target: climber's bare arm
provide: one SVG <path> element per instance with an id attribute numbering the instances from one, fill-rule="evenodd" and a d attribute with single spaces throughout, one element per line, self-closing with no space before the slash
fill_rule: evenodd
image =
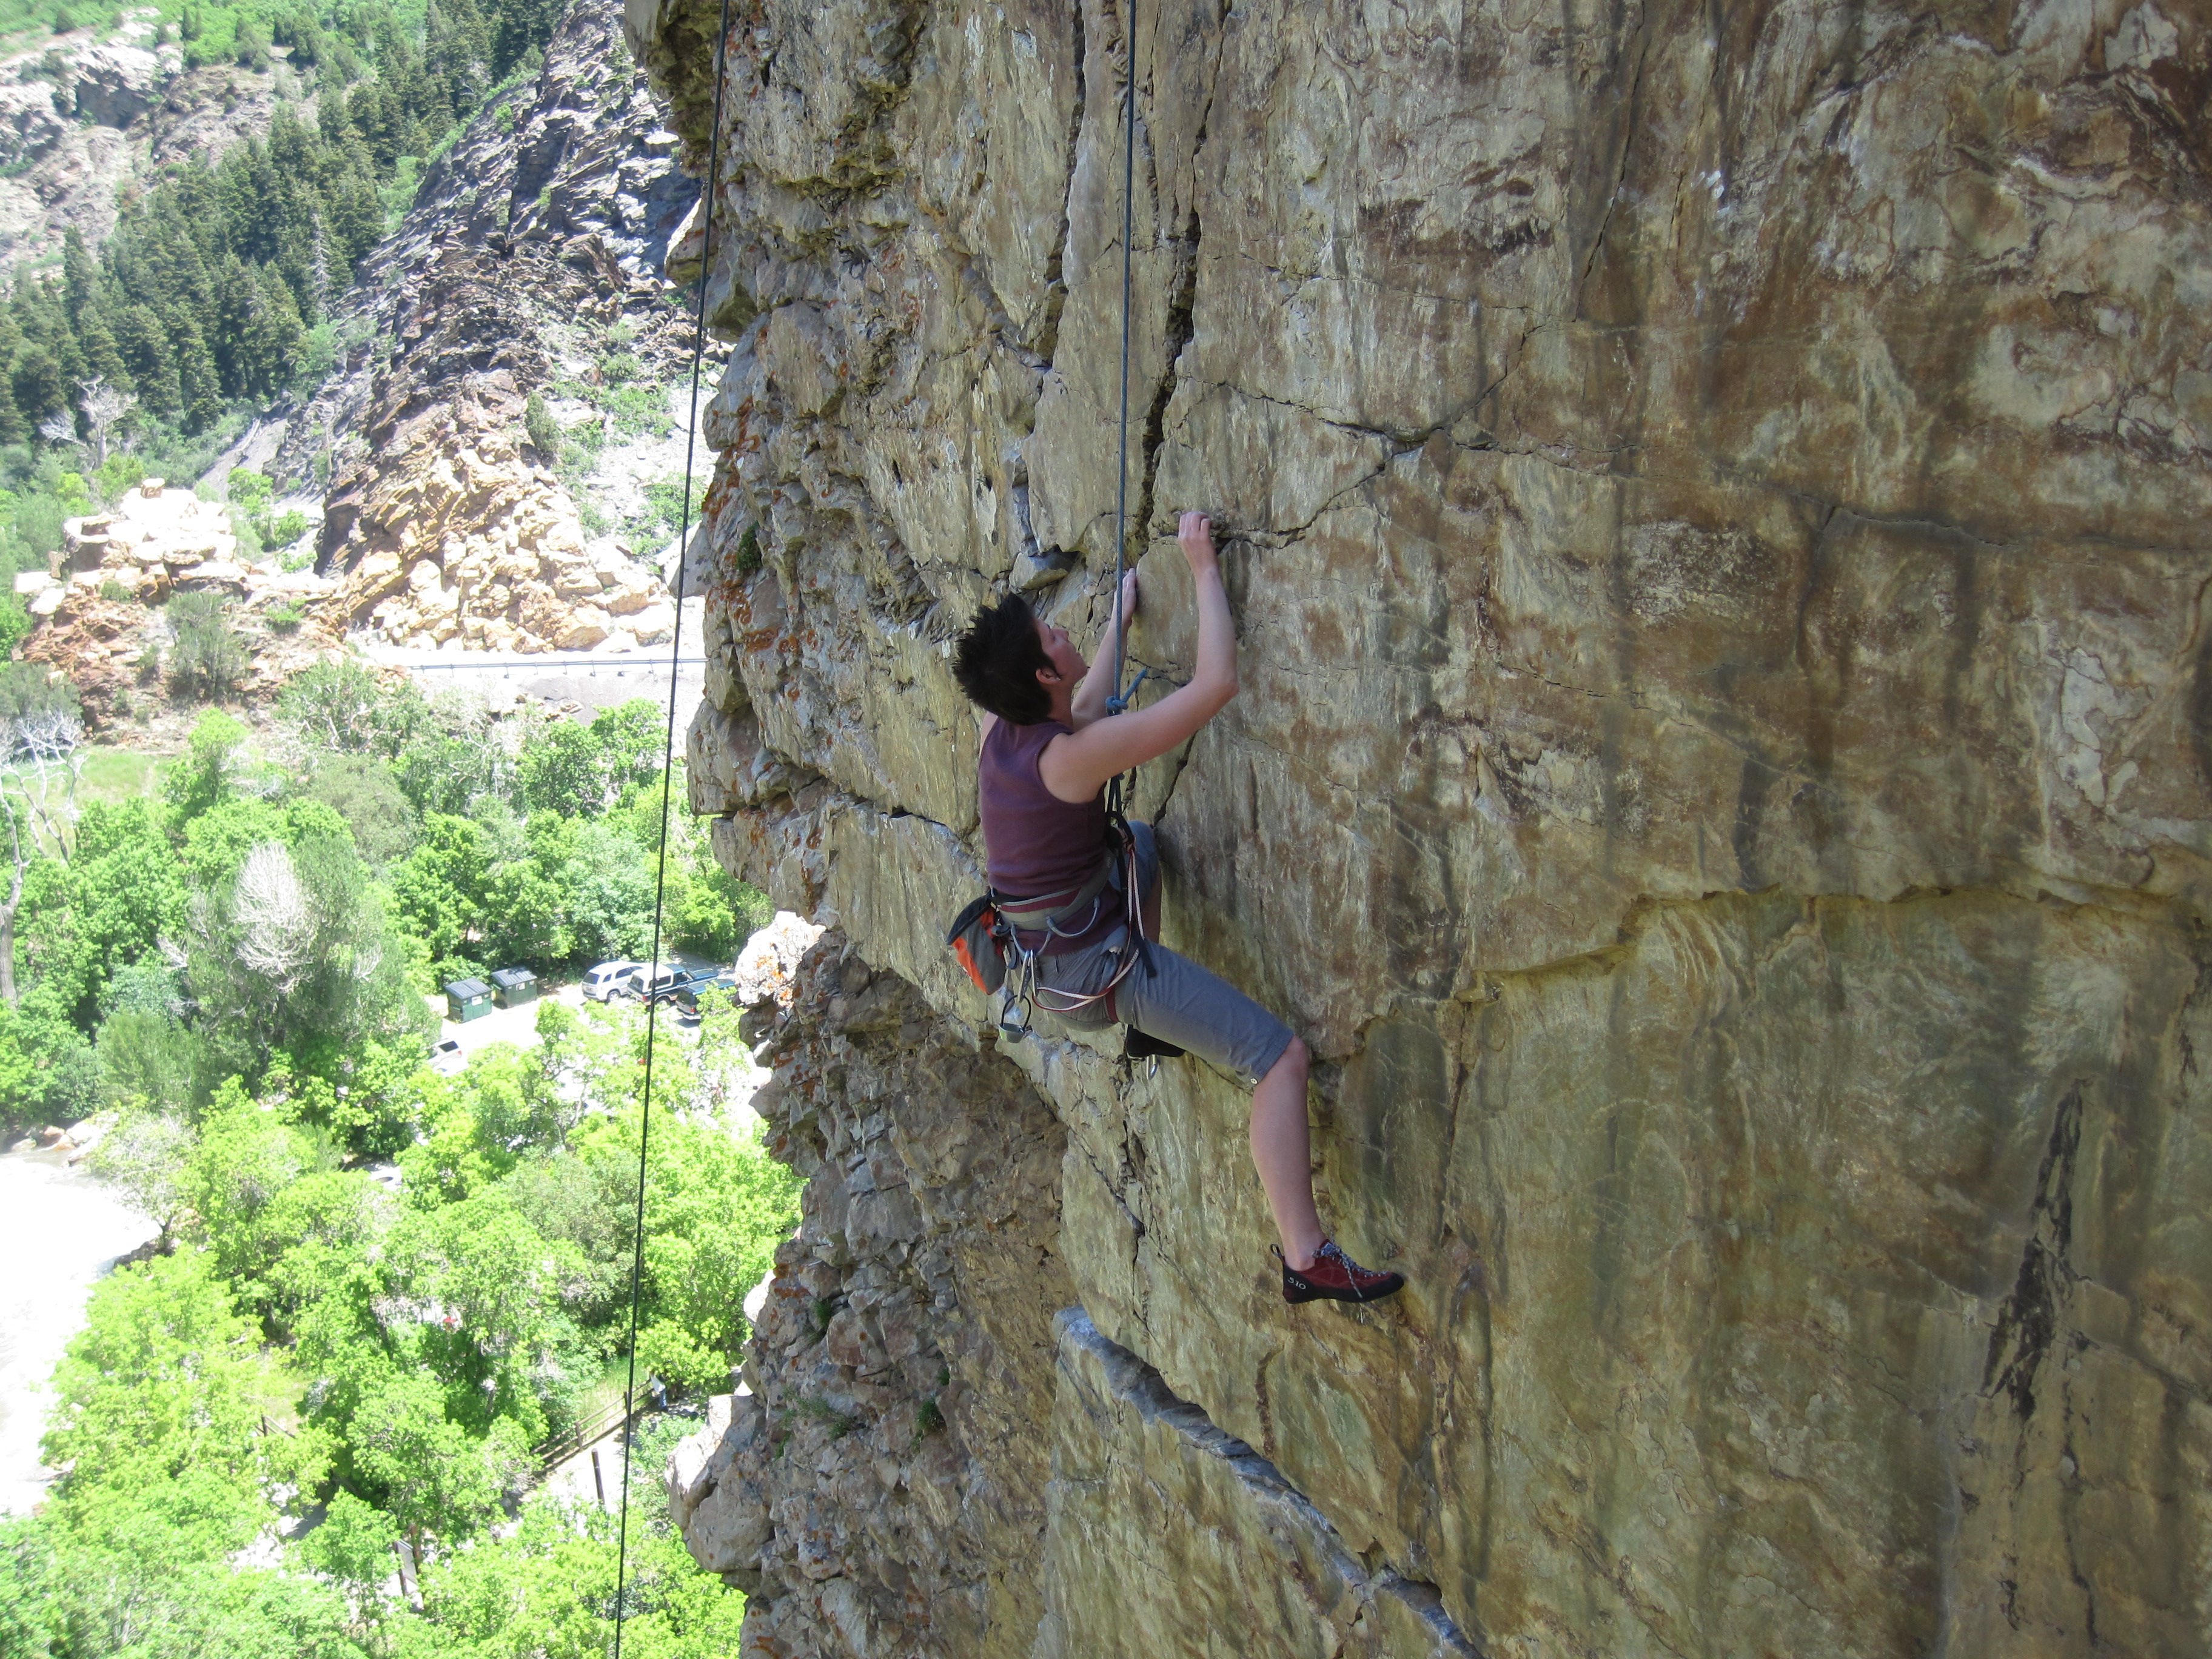
<path id="1" fill-rule="evenodd" d="M 1054 738 L 1040 756 L 1040 775 L 1053 796 L 1073 804 L 1090 800 L 1111 777 L 1165 753 L 1188 738 L 1235 696 L 1238 689 L 1234 628 L 1206 515 L 1191 511 L 1182 515 L 1177 538 L 1191 569 L 1196 590 L 1199 630 L 1196 667 L 1191 681 L 1152 706 L 1110 719 L 1095 718 L 1071 734 Z"/>
<path id="2" fill-rule="evenodd" d="M 1120 659 L 1119 636 L 1127 617 L 1133 617 L 1139 604 L 1138 573 L 1132 568 L 1125 574 L 1121 583 L 1120 604 L 1109 618 L 1103 635 L 1097 649 L 1092 665 L 1077 690 L 1072 702 L 1072 726 L 1079 732 L 1107 714 L 1107 702 L 1113 690 L 1114 675 Z"/>

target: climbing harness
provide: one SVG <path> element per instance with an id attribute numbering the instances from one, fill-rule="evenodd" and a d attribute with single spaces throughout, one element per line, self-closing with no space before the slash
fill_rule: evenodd
<path id="1" fill-rule="evenodd" d="M 1027 1036 L 1035 1012 L 1066 1016 L 1105 1002 L 1109 1024 L 1115 1022 L 1115 994 L 1139 960 L 1150 975 L 1153 969 L 1142 925 L 1140 875 L 1134 835 L 1119 811 L 1109 811 L 1106 836 L 1108 852 L 1097 873 L 1075 888 L 1018 898 L 988 891 L 971 901 L 949 928 L 945 939 L 976 988 L 998 999 L 997 1024 L 1010 1042 Z M 1079 939 L 1097 927 L 1113 877 L 1118 869 L 1122 923 L 1135 947 L 1122 957 L 1109 982 L 1095 993 L 1078 994 L 1038 983 L 1038 963 L 1054 939 Z"/>
<path id="2" fill-rule="evenodd" d="M 702 194 L 702 256 L 697 295 L 684 478 L 673 591 L 676 618 L 672 635 L 651 963 L 650 984 L 657 982 L 660 968 L 669 825 L 671 817 L 675 726 L 685 582 L 704 345 L 707 290 L 712 280 L 714 234 L 730 20 L 730 0 L 722 0 L 715 58 L 715 81 L 708 164 Z M 612 1659 L 621 1659 L 626 1616 L 628 1522 L 632 1468 L 630 1424 L 637 1397 L 637 1349 L 641 1295 L 645 1211 L 652 1093 L 659 1000 L 648 998 L 644 1050 L 631 1291 L 628 1327 L 629 1365 L 625 1392 Z"/>

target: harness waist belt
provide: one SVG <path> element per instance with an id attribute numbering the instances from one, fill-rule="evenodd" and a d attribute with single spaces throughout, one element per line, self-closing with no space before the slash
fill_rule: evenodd
<path id="1" fill-rule="evenodd" d="M 1012 926 L 1023 931 L 1036 931 L 1051 927 L 1097 899 L 1108 884 L 1114 866 L 1110 858 L 1103 860 L 1097 872 L 1077 892 L 1073 898 L 1060 904 L 1039 904 L 1036 900 L 1001 900 L 998 906 L 1000 914 Z"/>

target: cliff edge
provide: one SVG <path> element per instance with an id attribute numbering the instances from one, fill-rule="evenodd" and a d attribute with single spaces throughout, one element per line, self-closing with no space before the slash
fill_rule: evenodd
<path id="1" fill-rule="evenodd" d="M 710 413 L 708 699 L 690 733 L 692 797 L 728 866 L 833 927 L 776 1053 L 806 1110 L 771 1120 L 815 1182 L 738 1397 L 673 1472 L 695 1552 L 750 1589 L 749 1655 L 2191 1653 L 2211 1651 L 2212 1308 L 2212 34 L 2198 11 L 2156 1 L 1559 9 L 757 0 L 732 12 L 707 309 L 732 351 Z M 1137 106 L 1131 501 L 1148 598 L 1133 655 L 1172 678 L 1192 652 L 1173 510 L 1214 512 L 1242 630 L 1242 697 L 1139 790 L 1165 842 L 1168 939 L 1280 1010 L 1314 1047 L 1316 1181 L 1349 1248 L 1411 1283 L 1376 1310 L 1284 1308 L 1234 1081 L 1185 1061 L 1133 1071 L 1085 1040 L 1000 1044 L 938 939 L 978 880 L 974 721 L 950 678 L 947 644 L 979 600 L 1011 583 L 1079 634 L 1101 623 L 1113 559 L 1123 87 Z M 707 170 L 719 6 L 629 0 L 627 30 L 697 174 Z M 1058 1180 L 1004 1146 L 951 1208 L 932 1158 L 1018 1122 Z M 867 979 L 869 1060 L 847 1056 L 857 1004 L 836 975 Z M 971 1241 L 1018 1221 L 1018 1273 Z M 670 251 L 678 276 L 706 256 L 696 225 Z"/>

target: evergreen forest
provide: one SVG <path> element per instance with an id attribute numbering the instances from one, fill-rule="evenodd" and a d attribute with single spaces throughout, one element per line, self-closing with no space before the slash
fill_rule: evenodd
<path id="1" fill-rule="evenodd" d="M 33 566 L 60 545 L 62 520 L 89 510 L 150 471 L 173 478 L 202 471 L 253 410 L 286 389 L 318 384 L 345 344 L 335 311 L 366 258 L 409 204 L 422 164 L 443 152 L 472 116 L 533 76 L 561 9 L 550 0 L 330 0 L 326 4 L 161 3 L 161 33 L 180 40 L 187 65 L 267 69 L 276 48 L 304 98 L 276 106 L 265 137 L 247 137 L 216 159 L 175 163 L 142 190 L 126 191 L 114 231 L 95 252 L 70 231 L 56 268 L 18 270 L 0 313 L 0 575 Z"/>

